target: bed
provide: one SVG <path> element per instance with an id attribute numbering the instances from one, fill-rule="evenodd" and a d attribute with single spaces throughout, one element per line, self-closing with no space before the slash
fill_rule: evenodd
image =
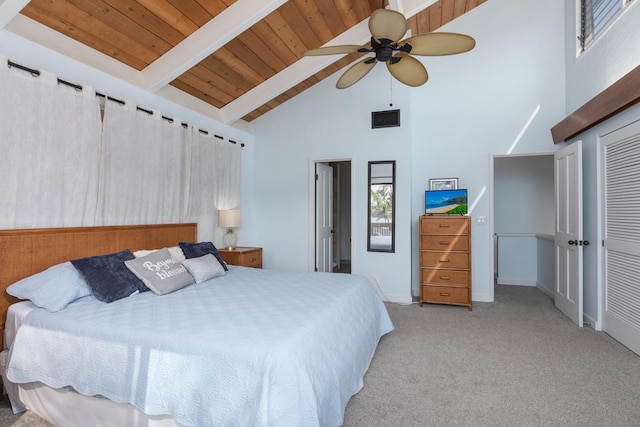
<path id="1" fill-rule="evenodd" d="M 91 296 L 80 297 L 54 314 L 27 301 L 17 302 L 4 291 L 0 307 L 3 322 L 9 311 L 8 322 L 2 325 L 9 349 L 2 354 L 3 377 L 17 406 L 23 405 L 56 425 L 153 426 L 341 426 L 347 401 L 363 387 L 363 379 L 380 337 L 394 329 L 385 308 L 369 281 L 362 276 L 326 273 L 286 272 L 230 266 L 224 275 L 162 295 L 147 291 L 107 304 Z M 0 260 L 7 271 L 0 280 L 3 291 L 14 282 L 67 260 L 115 252 L 127 247 L 133 251 L 175 246 L 178 241 L 196 242 L 195 224 L 0 231 Z"/>

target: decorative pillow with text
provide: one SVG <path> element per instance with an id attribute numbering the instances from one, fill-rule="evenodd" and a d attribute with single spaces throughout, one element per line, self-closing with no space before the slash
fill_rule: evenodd
<path id="1" fill-rule="evenodd" d="M 165 248 L 151 253 L 145 256 L 124 262 L 126 266 L 132 272 L 150 289 L 158 295 L 162 295 L 170 293 L 183 288 L 194 283 L 194 278 L 181 263 L 175 260 L 171 255 L 169 250 Z"/>

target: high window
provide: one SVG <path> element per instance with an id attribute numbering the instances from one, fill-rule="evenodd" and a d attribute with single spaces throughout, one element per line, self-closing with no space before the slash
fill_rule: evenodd
<path id="1" fill-rule="evenodd" d="M 622 12 L 633 0 L 579 0 L 580 4 L 579 13 L 579 32 L 578 36 L 579 46 L 579 53 L 585 51 L 588 46 L 595 41 Z"/>

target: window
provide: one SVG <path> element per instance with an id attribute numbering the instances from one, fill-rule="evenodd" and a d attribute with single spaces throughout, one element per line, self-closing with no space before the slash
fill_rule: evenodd
<path id="1" fill-rule="evenodd" d="M 580 45 L 579 51 L 582 52 L 611 24 L 633 0 L 580 0 L 580 5 L 579 14 L 580 22 L 578 38 Z"/>

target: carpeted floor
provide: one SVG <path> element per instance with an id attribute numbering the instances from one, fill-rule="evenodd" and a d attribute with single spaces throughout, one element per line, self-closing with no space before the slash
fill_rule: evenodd
<path id="1" fill-rule="evenodd" d="M 489 426 L 640 426 L 640 358 L 604 333 L 577 327 L 554 308 L 553 302 L 536 288 L 508 286 L 497 286 L 495 303 L 475 303 L 471 313 L 466 308 L 426 304 L 422 307 L 386 304 L 397 329 L 382 339 L 364 381 L 365 387 L 349 401 L 345 415 L 345 427 Z M 0 406 L 0 427 L 41 427 L 29 412 L 20 418 L 11 414 L 6 400 Z"/>

